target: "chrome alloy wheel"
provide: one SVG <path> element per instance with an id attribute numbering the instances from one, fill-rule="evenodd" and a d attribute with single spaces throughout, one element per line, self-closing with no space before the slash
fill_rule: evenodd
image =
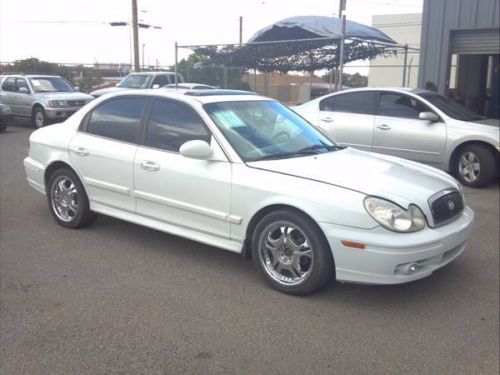
<path id="1" fill-rule="evenodd" d="M 469 151 L 464 153 L 461 157 L 459 161 L 459 173 L 462 178 L 466 181 L 470 183 L 474 182 L 478 179 L 480 172 L 480 163 L 478 157 L 472 152 Z"/>
<path id="2" fill-rule="evenodd" d="M 77 214 L 79 209 L 77 188 L 74 183 L 69 177 L 62 175 L 57 178 L 53 183 L 51 189 L 51 197 L 52 209 L 59 219 L 65 222 L 69 222 L 74 219 Z"/>
<path id="3" fill-rule="evenodd" d="M 289 222 L 281 221 L 270 224 L 262 233 L 259 243 L 259 259 L 264 269 L 274 280 L 283 285 L 288 286 L 298 285 L 304 282 L 310 274 L 313 266 L 313 253 L 310 242 L 304 232 L 296 225 Z"/>
<path id="4" fill-rule="evenodd" d="M 35 115 L 35 123 L 37 128 L 40 128 L 44 126 L 45 125 L 45 121 L 43 112 L 39 111 L 37 111 Z"/>

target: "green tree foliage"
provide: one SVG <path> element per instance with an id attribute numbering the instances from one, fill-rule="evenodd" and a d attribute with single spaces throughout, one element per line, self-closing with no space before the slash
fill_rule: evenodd
<path id="1" fill-rule="evenodd" d="M 82 65 L 72 66 L 57 64 L 40 60 L 37 58 L 27 58 L 29 59 L 17 60 L 12 63 L 0 66 L 0 70 L 5 74 L 19 73 L 28 74 L 39 74 L 58 75 L 66 79 L 75 86 L 79 86 L 81 91 L 87 92 L 91 90 L 93 86 L 102 82 L 100 73 L 92 67 L 85 67 Z"/>
<path id="2" fill-rule="evenodd" d="M 353 74 L 343 73 L 342 78 L 343 76 L 343 85 L 354 88 L 361 87 L 366 87 L 368 84 L 368 77 L 360 74 L 357 72 Z M 330 81 L 330 73 L 326 74 L 321 76 L 321 77 L 324 81 L 329 83 Z"/>
<path id="3" fill-rule="evenodd" d="M 178 64 L 178 73 L 182 74 L 186 82 L 192 82 L 206 84 L 223 88 L 247 90 L 251 90 L 249 84 L 240 79 L 245 72 L 245 70 L 237 67 L 227 67 L 226 70 L 223 66 L 214 64 L 214 63 L 210 57 L 197 54 L 192 54 L 186 59 L 182 59 Z M 171 71 L 173 71 L 175 67 L 171 67 Z"/>

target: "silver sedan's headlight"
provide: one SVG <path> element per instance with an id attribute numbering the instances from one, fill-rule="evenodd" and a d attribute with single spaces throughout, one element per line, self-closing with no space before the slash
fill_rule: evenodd
<path id="1" fill-rule="evenodd" d="M 48 102 L 48 106 L 51 107 L 58 108 L 62 107 L 66 107 L 67 106 L 67 102 L 63 100 L 49 100 Z"/>
<path id="2" fill-rule="evenodd" d="M 410 205 L 407 210 L 389 201 L 375 197 L 367 197 L 364 201 L 365 209 L 372 218 L 387 229 L 398 232 L 413 232 L 421 230 L 425 228 L 426 222 L 425 217 L 421 210 L 416 205 Z"/>

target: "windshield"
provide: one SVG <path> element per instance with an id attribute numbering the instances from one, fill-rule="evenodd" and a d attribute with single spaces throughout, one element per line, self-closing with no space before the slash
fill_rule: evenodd
<path id="1" fill-rule="evenodd" d="M 137 89 L 143 89 L 149 87 L 151 81 L 153 77 L 152 75 L 136 74 L 130 74 L 121 81 L 118 85 L 118 87 Z"/>
<path id="2" fill-rule="evenodd" d="M 439 109 L 447 115 L 454 119 L 464 121 L 469 121 L 480 120 L 485 118 L 472 111 L 461 105 L 453 100 L 438 94 L 430 93 L 425 93 L 423 94 L 417 94 L 428 101 Z"/>
<path id="3" fill-rule="evenodd" d="M 238 102 L 227 102 L 206 104 L 204 108 L 243 161 L 253 161 L 269 159 L 278 159 L 302 156 L 332 151 L 339 148 L 333 142 L 288 108 L 278 102 L 272 101 L 240 101 Z"/>
<path id="4" fill-rule="evenodd" d="M 32 86 L 35 92 L 75 92 L 74 88 L 64 79 L 60 77 L 34 77 L 29 79 Z"/>

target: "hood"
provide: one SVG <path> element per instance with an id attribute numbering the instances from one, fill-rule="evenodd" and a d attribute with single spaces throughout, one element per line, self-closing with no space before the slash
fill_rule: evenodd
<path id="1" fill-rule="evenodd" d="M 369 195 L 373 195 L 390 200 L 406 208 L 412 203 L 416 204 L 424 210 L 428 205 L 427 200 L 437 192 L 451 187 L 459 189 L 459 184 L 454 178 L 439 170 L 422 164 L 394 157 L 347 148 L 342 150 L 327 153 L 296 158 L 251 162 L 248 166 L 309 179 L 350 189 Z"/>
<path id="2" fill-rule="evenodd" d="M 86 101 L 94 99 L 91 95 L 79 92 L 55 92 L 51 93 L 37 93 L 36 95 L 41 98 L 48 100 L 69 100 Z"/>
<path id="3" fill-rule="evenodd" d="M 89 94 L 92 95 L 94 97 L 98 97 L 109 93 L 114 92 L 126 90 L 126 88 L 123 88 L 114 86 L 114 87 L 105 88 L 93 91 Z"/>

